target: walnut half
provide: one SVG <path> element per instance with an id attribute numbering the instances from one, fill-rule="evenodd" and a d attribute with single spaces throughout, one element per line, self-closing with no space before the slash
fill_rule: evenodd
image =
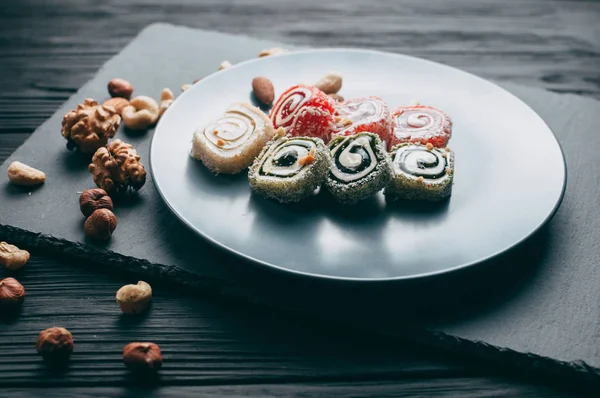
<path id="1" fill-rule="evenodd" d="M 129 189 L 138 190 L 144 185 L 146 178 L 146 172 L 143 165 L 140 161 L 140 157 L 130 144 L 125 143 L 117 139 L 107 145 L 98 149 L 92 158 L 92 162 L 89 166 L 89 170 L 93 175 L 93 179 L 97 186 L 103 189 L 109 194 L 117 194 L 125 192 Z"/>
<path id="2" fill-rule="evenodd" d="M 121 118 L 112 106 L 99 105 L 94 99 L 85 99 L 83 103 L 79 104 L 76 109 L 70 111 L 63 116 L 61 134 L 67 141 L 67 148 L 70 150 L 77 149 L 86 154 L 92 154 L 99 148 L 107 144 L 109 138 L 114 137 L 121 122 Z"/>

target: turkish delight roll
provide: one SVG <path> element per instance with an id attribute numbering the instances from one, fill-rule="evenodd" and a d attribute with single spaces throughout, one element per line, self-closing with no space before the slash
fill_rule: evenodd
<path id="1" fill-rule="evenodd" d="M 249 170 L 248 176 L 250 185 L 253 191 L 264 197 L 282 202 L 297 202 L 313 194 L 322 184 L 331 161 L 329 151 L 320 138 L 308 137 L 297 137 L 285 136 L 281 128 L 280 135 L 266 145 Z"/>
<path id="2" fill-rule="evenodd" d="M 326 186 L 334 197 L 341 203 L 355 203 L 372 195 L 384 188 L 390 181 L 392 177 L 392 171 L 390 159 L 379 136 L 372 133 L 363 132 L 350 136 L 338 136 L 333 138 L 329 145 L 332 159 L 332 164 L 326 180 Z"/>
<path id="3" fill-rule="evenodd" d="M 231 105 L 221 117 L 195 132 L 192 141 L 191 157 L 202 161 L 204 165 L 214 173 L 235 174 L 250 166 L 265 145 L 274 135 L 274 131 L 271 121 L 261 110 L 246 103 L 236 103 Z"/>
<path id="4" fill-rule="evenodd" d="M 368 97 L 354 98 L 335 104 L 336 114 L 335 134 L 348 136 L 363 132 L 370 132 L 378 135 L 382 141 L 388 141 L 392 124 L 390 111 L 386 103 L 380 98 L 373 95 Z"/>
<path id="5" fill-rule="evenodd" d="M 392 166 L 394 176 L 384 191 L 385 195 L 400 199 L 415 200 L 439 201 L 451 195 L 454 170 L 454 153 L 448 148 L 435 148 L 430 142 L 426 145 L 411 143 L 405 143 L 396 146 L 391 150 Z"/>
<path id="6" fill-rule="evenodd" d="M 449 116 L 441 110 L 428 106 L 417 105 L 415 106 L 399 106 L 392 114 L 392 131 L 390 139 L 388 142 L 388 149 L 402 142 L 411 142 L 420 143 L 424 145 L 430 142 L 433 146 L 441 148 L 446 147 L 451 136 L 452 132 L 452 122 Z"/>
<path id="7" fill-rule="evenodd" d="M 334 110 L 330 98 L 320 90 L 313 86 L 301 85 L 297 85 L 291 87 L 280 96 L 275 103 L 270 112 L 270 117 L 276 129 L 280 127 L 284 128 L 286 133 L 295 136 L 300 136 L 317 137 L 323 139 L 326 143 L 330 139 L 334 124 Z"/>

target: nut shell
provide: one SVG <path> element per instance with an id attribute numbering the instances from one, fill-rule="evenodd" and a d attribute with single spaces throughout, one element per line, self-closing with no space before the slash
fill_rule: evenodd
<path id="1" fill-rule="evenodd" d="M 130 144 L 125 143 L 120 140 L 116 139 L 106 146 L 97 150 L 92 159 L 92 163 L 89 166 L 89 170 L 93 175 L 93 179 L 97 186 L 103 189 L 110 195 L 125 192 L 129 189 L 138 190 L 145 184 L 146 176 L 146 172 L 143 165 L 140 161 L 140 157 Z"/>
<path id="2" fill-rule="evenodd" d="M 131 370 L 140 372 L 155 371 L 161 368 L 162 364 L 162 357 L 160 349 L 157 344 L 149 342 L 133 342 L 126 345 L 123 350 L 123 360 L 126 366 Z"/>
<path id="3" fill-rule="evenodd" d="M 30 255 L 28 251 L 20 249 L 17 247 L 6 242 L 0 242 L 0 264 L 4 266 L 6 269 L 13 270 L 17 270 L 22 268 L 30 258 Z"/>
<path id="4" fill-rule="evenodd" d="M 0 310 L 9 310 L 14 309 L 20 306 L 24 300 L 25 294 L 25 289 L 15 278 L 9 277 L 0 280 Z"/>
<path id="5" fill-rule="evenodd" d="M 113 107 L 100 105 L 92 99 L 85 99 L 83 103 L 78 105 L 76 109 L 70 111 L 63 117 L 61 134 L 67 141 L 67 149 L 77 149 L 86 154 L 92 154 L 99 148 L 107 144 L 109 138 L 114 137 L 120 125 L 121 118 Z"/>
<path id="6" fill-rule="evenodd" d="M 116 217 L 111 210 L 105 209 L 98 209 L 93 212 L 86 220 L 84 224 L 84 230 L 86 235 L 91 238 L 97 240 L 107 240 L 113 233 L 117 226 L 117 221 Z"/>
<path id="7" fill-rule="evenodd" d="M 113 210 L 113 203 L 111 198 L 110 198 L 105 190 L 98 188 L 85 190 L 80 196 L 79 201 L 81 211 L 84 216 L 89 217 L 95 210 L 102 209 Z"/>
<path id="8" fill-rule="evenodd" d="M 45 173 L 39 170 L 25 164 L 17 161 L 13 161 L 9 166 L 7 170 L 8 176 L 9 181 L 16 185 L 25 186 L 31 186 L 38 185 L 45 182 L 46 178 Z"/>
<path id="9" fill-rule="evenodd" d="M 121 287 L 116 294 L 116 300 L 120 307 L 123 313 L 131 315 L 138 314 L 146 311 L 149 306 L 152 299 L 152 290 L 150 285 L 143 281 L 139 281 L 136 285 L 131 284 Z"/>
<path id="10" fill-rule="evenodd" d="M 127 80 L 116 78 L 111 80 L 108 84 L 108 90 L 111 97 L 119 97 L 127 99 L 131 98 L 133 91 L 133 86 Z"/>
<path id="11" fill-rule="evenodd" d="M 72 334 L 67 329 L 60 327 L 53 327 L 42 331 L 40 333 L 37 340 L 36 347 L 37 352 L 48 362 L 62 362 L 68 360 L 74 348 L 74 344 Z"/>

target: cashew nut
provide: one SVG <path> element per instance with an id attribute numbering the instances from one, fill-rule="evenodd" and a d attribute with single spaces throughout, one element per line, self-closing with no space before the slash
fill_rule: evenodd
<path id="1" fill-rule="evenodd" d="M 147 96 L 139 96 L 129 101 L 131 103 L 122 110 L 121 115 L 124 123 L 127 128 L 134 130 L 143 130 L 154 124 L 158 120 L 159 114 L 159 106 L 155 100 Z"/>
<path id="2" fill-rule="evenodd" d="M 169 88 L 165 88 L 161 93 L 159 109 L 159 118 L 161 117 L 168 108 L 173 102 L 175 98 L 173 93 Z"/>

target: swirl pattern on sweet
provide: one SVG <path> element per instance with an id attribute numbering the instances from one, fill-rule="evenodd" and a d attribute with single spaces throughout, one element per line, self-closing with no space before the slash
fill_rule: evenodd
<path id="1" fill-rule="evenodd" d="M 265 126 L 264 120 L 258 114 L 248 107 L 238 106 L 234 105 L 227 110 L 222 117 L 214 121 L 204 128 L 203 132 L 204 138 L 215 147 L 224 151 L 237 149 L 251 140 L 253 135 L 261 132 Z"/>
<path id="2" fill-rule="evenodd" d="M 381 139 L 386 141 L 391 131 L 391 118 L 389 109 L 386 103 L 381 98 L 374 96 L 358 98 L 349 99 L 340 103 L 336 106 L 336 135 L 350 135 L 357 134 L 361 132 L 371 132 L 380 136 Z"/>
<path id="3" fill-rule="evenodd" d="M 273 122 L 276 127 L 289 127 L 294 122 L 294 118 L 296 114 L 311 97 L 312 95 L 312 91 L 306 87 L 298 87 L 294 90 L 287 90 L 277 101 L 271 112 Z"/>
<path id="4" fill-rule="evenodd" d="M 379 119 L 383 113 L 384 108 L 382 103 L 371 98 L 358 98 L 360 99 L 347 100 L 345 106 L 340 106 L 337 108 L 338 114 L 341 118 L 346 118 L 350 120 L 354 123 L 359 122 L 367 122 L 374 119 L 375 120 Z"/>
<path id="5" fill-rule="evenodd" d="M 438 109 L 432 107 L 431 106 L 404 106 L 400 107 L 392 114 L 393 124 L 392 140 L 388 144 L 391 146 L 404 142 L 419 142 L 425 144 L 429 142 L 438 147 L 445 147 L 451 136 L 452 126 L 452 122 L 448 115 Z"/>
<path id="6" fill-rule="evenodd" d="M 421 177 L 428 180 L 440 180 L 448 175 L 447 169 L 449 166 L 446 150 L 433 147 L 429 150 L 426 146 L 418 145 L 408 145 L 398 148 L 393 159 L 393 164 L 394 172 L 398 174 L 401 173 L 411 177 L 417 178 Z"/>
<path id="7" fill-rule="evenodd" d="M 376 167 L 378 161 L 375 152 L 373 138 L 369 136 L 364 136 L 350 136 L 341 141 L 331 149 L 331 153 L 333 162 L 330 172 L 333 177 L 337 180 L 345 183 L 349 183 L 363 178 L 373 171 Z"/>
<path id="8" fill-rule="evenodd" d="M 270 147 L 268 152 L 262 157 L 262 163 L 259 168 L 259 175 L 283 178 L 289 178 L 301 174 L 307 168 L 310 163 L 305 160 L 313 156 L 317 148 L 315 143 L 310 140 L 299 138 L 293 138 L 277 143 Z"/>
<path id="9" fill-rule="evenodd" d="M 334 109 L 328 96 L 313 86 L 298 85 L 291 87 L 287 90 L 278 98 L 270 112 L 270 117 L 276 129 L 281 127 L 284 128 L 286 133 L 295 136 L 304 136 L 321 138 L 328 142 L 334 126 Z"/>

